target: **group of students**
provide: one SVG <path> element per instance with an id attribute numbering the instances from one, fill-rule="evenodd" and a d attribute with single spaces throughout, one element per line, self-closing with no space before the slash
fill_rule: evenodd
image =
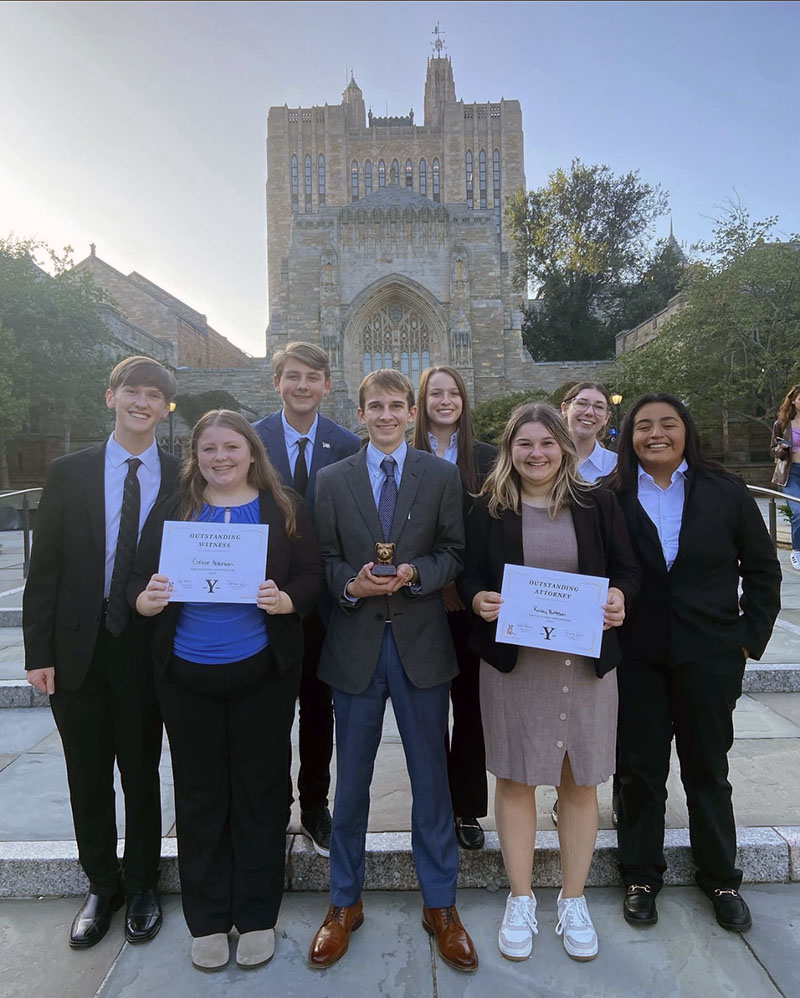
<path id="1" fill-rule="evenodd" d="M 125 938 L 143 943 L 160 928 L 158 763 L 163 715 L 172 757 L 182 898 L 196 967 L 212 971 L 229 963 L 231 929 L 238 932 L 236 961 L 247 968 L 270 960 L 284 880 L 285 833 L 291 801 L 290 732 L 300 693 L 300 828 L 330 861 L 331 905 L 308 950 L 310 967 L 326 969 L 342 957 L 361 923 L 369 792 L 386 702 L 391 697 L 412 784 L 412 848 L 423 898 L 422 923 L 446 963 L 463 972 L 477 969 L 478 953 L 455 908 L 459 848 L 481 848 L 487 803 L 486 769 L 496 777 L 495 818 L 510 889 L 498 934 L 499 951 L 511 961 L 529 958 L 538 929 L 532 881 L 536 832 L 536 785 L 556 786 L 563 877 L 556 931 L 571 958 L 590 961 L 599 949 L 584 893 L 598 828 L 597 786 L 617 771 L 619 863 L 626 888 L 622 914 L 632 926 L 652 925 L 666 866 L 663 851 L 666 786 L 673 735 L 681 763 L 698 884 L 711 900 L 719 925 L 738 932 L 750 927 L 750 914 L 741 894 L 727 757 L 733 738 L 732 718 L 747 658 L 761 657 L 779 609 L 780 567 L 757 508 L 740 480 L 702 458 L 697 431 L 685 405 L 668 395 L 648 394 L 632 405 L 621 427 L 616 455 L 600 445 L 611 414 L 605 387 L 585 381 L 569 390 L 560 409 L 532 402 L 513 411 L 497 449 L 475 440 L 466 388 L 454 367 L 430 368 L 421 376 L 418 401 L 408 378 L 391 368 L 369 373 L 360 385 L 358 413 L 367 443 L 317 412 L 331 384 L 327 357 L 319 347 L 298 341 L 274 357 L 274 378 L 284 408 L 253 425 L 231 410 L 209 412 L 196 424 L 183 468 L 155 448 L 154 433 L 176 390 L 172 375 L 147 357 L 127 358 L 112 372 L 106 397 L 116 429 L 104 445 L 54 461 L 40 502 L 23 616 L 29 682 L 48 694 L 64 745 L 79 856 L 91 888 L 69 934 L 74 947 L 92 946 L 107 932 L 113 912 L 126 901 Z M 608 578 L 601 653 L 597 659 L 501 643 L 494 639 L 506 563 Z M 157 572 L 163 524 L 171 520 L 270 524 L 266 571 L 255 605 L 170 603 L 170 580 Z M 115 758 L 121 773 L 126 809 L 125 852 L 117 860 L 113 781 Z M 327 798 L 335 715 L 337 780 L 332 819 Z"/>

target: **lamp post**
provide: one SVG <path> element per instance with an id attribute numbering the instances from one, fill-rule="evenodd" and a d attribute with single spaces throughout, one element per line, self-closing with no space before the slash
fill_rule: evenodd
<path id="1" fill-rule="evenodd" d="M 620 393 L 611 394 L 611 401 L 614 406 L 615 411 L 614 426 L 615 432 L 614 436 L 615 446 L 618 438 L 619 430 L 619 415 L 620 407 L 623 397 Z"/>
<path id="2" fill-rule="evenodd" d="M 177 402 L 171 401 L 169 407 L 169 453 L 174 455 L 174 413 L 177 407 Z"/>

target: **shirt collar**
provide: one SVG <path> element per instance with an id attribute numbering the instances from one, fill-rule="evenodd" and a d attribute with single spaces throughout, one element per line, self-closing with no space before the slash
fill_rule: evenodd
<path id="1" fill-rule="evenodd" d="M 307 433 L 301 433 L 289 424 L 286 418 L 284 409 L 281 409 L 281 419 L 285 437 L 288 444 L 295 444 L 300 439 L 304 437 L 310 440 L 313 449 L 320 415 L 316 413 L 314 421 L 309 429 Z"/>
<path id="2" fill-rule="evenodd" d="M 603 457 L 601 452 L 604 450 L 598 441 L 596 441 L 594 448 L 588 457 L 584 460 L 583 464 L 591 464 L 597 471 L 604 471 Z"/>
<path id="3" fill-rule="evenodd" d="M 684 458 L 672 474 L 669 488 L 674 484 L 679 477 L 685 478 L 688 470 L 688 464 Z M 640 463 L 638 466 L 638 482 L 644 480 L 662 491 L 668 491 L 658 486 L 653 477 L 643 469 Z"/>
<path id="4" fill-rule="evenodd" d="M 429 443 L 431 447 L 431 452 L 435 454 L 438 448 L 438 439 L 434 433 L 430 432 L 429 431 L 428 436 Z M 448 447 L 448 449 L 457 446 L 458 436 L 459 432 L 457 428 L 451 436 Z"/>
<path id="5" fill-rule="evenodd" d="M 390 456 L 395 459 L 397 466 L 396 473 L 402 477 L 403 466 L 407 453 L 408 446 L 404 439 L 395 451 L 388 455 L 378 449 L 370 441 L 367 445 L 366 452 L 367 467 L 372 477 L 378 474 L 383 474 L 383 470 L 380 466 L 385 457 Z"/>
<path id="6" fill-rule="evenodd" d="M 106 450 L 106 461 L 113 467 L 119 467 L 132 457 L 137 457 L 148 470 L 154 472 L 159 466 L 160 461 L 158 447 L 155 441 L 143 452 L 137 455 L 132 455 L 116 441 L 112 433 L 107 443 Z"/>

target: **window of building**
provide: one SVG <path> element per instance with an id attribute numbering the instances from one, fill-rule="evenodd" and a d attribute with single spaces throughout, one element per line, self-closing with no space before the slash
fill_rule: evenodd
<path id="1" fill-rule="evenodd" d="M 467 150 L 465 159 L 466 193 L 466 198 L 467 208 L 474 208 L 473 185 L 473 158 L 471 150 Z"/>
<path id="2" fill-rule="evenodd" d="M 485 150 L 481 150 L 479 154 L 479 179 L 480 209 L 487 209 L 487 160 Z"/>
<path id="3" fill-rule="evenodd" d="M 325 164 L 325 156 L 320 154 L 318 158 L 318 199 L 320 207 L 325 205 L 326 201 L 326 187 Z"/>
<path id="4" fill-rule="evenodd" d="M 398 369 L 408 377 L 417 389 L 421 371 L 431 365 L 430 333 L 426 320 L 414 309 L 401 302 L 391 302 L 373 313 L 367 320 L 362 328 L 361 337 L 363 375 L 384 367 Z"/>
<path id="5" fill-rule="evenodd" d="M 359 197 L 359 166 L 357 161 L 353 160 L 351 164 L 351 201 L 354 202 L 358 201 Z"/>
<path id="6" fill-rule="evenodd" d="M 496 148 L 493 153 L 493 187 L 494 209 L 495 219 L 497 232 L 500 233 L 501 221 L 500 179 L 500 161 L 499 152 Z"/>
<path id="7" fill-rule="evenodd" d="M 440 164 L 438 158 L 434 158 L 432 165 L 433 179 L 432 178 L 433 198 L 435 202 L 440 202 Z"/>
<path id="8" fill-rule="evenodd" d="M 399 164 L 397 160 L 394 160 L 391 165 L 391 176 L 390 183 L 395 185 L 399 185 Z"/>
<path id="9" fill-rule="evenodd" d="M 380 160 L 378 166 L 379 187 L 386 187 L 386 171 L 385 162 L 382 160 Z"/>
<path id="10" fill-rule="evenodd" d="M 369 196 L 372 192 L 372 165 L 370 160 L 366 160 L 364 169 L 365 173 L 365 194 Z"/>
<path id="11" fill-rule="evenodd" d="M 299 212 L 298 162 L 297 156 L 293 154 L 291 158 L 291 194 L 292 212 Z"/>
<path id="12" fill-rule="evenodd" d="M 312 163 L 310 155 L 306 155 L 304 161 L 305 200 L 305 212 L 312 212 Z"/>
<path id="13" fill-rule="evenodd" d="M 420 160 L 419 167 L 419 193 L 423 196 L 427 196 L 427 183 L 426 162 L 424 158 Z"/>
<path id="14" fill-rule="evenodd" d="M 405 172 L 405 186 L 408 188 L 413 188 L 413 167 L 412 162 L 409 158 L 406 163 Z"/>

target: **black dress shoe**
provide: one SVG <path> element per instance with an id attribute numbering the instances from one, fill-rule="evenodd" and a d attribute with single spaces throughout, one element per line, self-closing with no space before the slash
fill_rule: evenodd
<path id="1" fill-rule="evenodd" d="M 731 889 L 716 889 L 709 896 L 712 902 L 717 922 L 723 928 L 729 931 L 740 932 L 748 931 L 752 924 L 751 915 L 748 906 L 737 890 Z"/>
<path id="2" fill-rule="evenodd" d="M 332 820 L 328 807 L 324 806 L 313 811 L 307 812 L 301 812 L 301 831 L 309 838 L 316 853 L 326 858 L 330 856 L 330 849 Z"/>
<path id="3" fill-rule="evenodd" d="M 455 829 L 457 841 L 462 848 L 466 850 L 478 850 L 483 848 L 485 840 L 484 832 L 477 818 L 469 817 L 457 817 L 455 820 Z"/>
<path id="4" fill-rule="evenodd" d="M 121 907 L 125 899 L 123 892 L 120 887 L 115 895 L 100 895 L 91 891 L 87 895 L 83 905 L 75 917 L 70 930 L 69 945 L 73 948 L 88 948 L 99 942 L 105 935 L 109 928 L 112 914 Z"/>
<path id="5" fill-rule="evenodd" d="M 135 944 L 150 940 L 156 935 L 162 924 L 162 910 L 158 893 L 154 888 L 131 893 L 128 898 L 127 904 L 125 926 L 125 936 L 128 941 Z"/>
<path id="6" fill-rule="evenodd" d="M 646 885 L 630 884 L 627 889 L 623 904 L 623 914 L 626 921 L 630 924 L 636 926 L 645 926 L 654 925 L 658 919 L 656 904 L 656 894 L 652 887 Z"/>

